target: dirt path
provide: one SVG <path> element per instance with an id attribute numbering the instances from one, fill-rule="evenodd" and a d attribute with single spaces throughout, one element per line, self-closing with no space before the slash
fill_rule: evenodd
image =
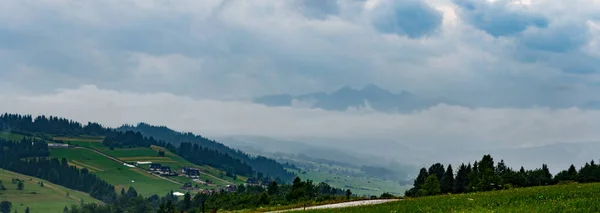
<path id="1" fill-rule="evenodd" d="M 312 210 L 319 209 L 343 208 L 348 207 L 379 204 L 398 201 L 402 200 L 400 199 L 381 199 L 379 200 L 370 200 L 354 201 L 341 203 L 324 205 L 307 207 L 305 208 L 299 208 L 284 210 L 269 212 L 272 213 L 276 213 L 294 211 Z"/>
<path id="2" fill-rule="evenodd" d="M 118 162 L 122 164 L 126 162 L 120 160 L 116 158 L 103 153 L 97 150 L 85 147 L 77 147 L 75 148 L 86 149 L 92 151 L 96 153 L 112 160 Z M 179 185 L 183 185 L 184 184 L 167 178 L 153 173 L 148 172 L 145 170 L 135 167 L 131 168 L 134 169 L 140 170 L 143 172 L 145 172 L 159 178 Z"/>

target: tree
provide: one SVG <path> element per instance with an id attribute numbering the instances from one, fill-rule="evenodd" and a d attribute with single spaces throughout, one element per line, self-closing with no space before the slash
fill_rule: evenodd
<path id="1" fill-rule="evenodd" d="M 126 196 L 129 198 L 137 197 L 138 195 L 137 191 L 131 186 L 130 186 L 127 191 Z"/>
<path id="2" fill-rule="evenodd" d="M 0 212 L 3 213 L 10 213 L 12 207 L 12 203 L 8 201 L 4 201 L 0 202 Z"/>
<path id="3" fill-rule="evenodd" d="M 426 180 L 429 175 L 428 171 L 424 168 L 422 168 L 419 173 L 417 177 L 414 182 L 414 187 L 418 189 L 420 189 L 423 184 L 424 184 Z"/>
<path id="4" fill-rule="evenodd" d="M 172 200 L 167 200 L 167 202 L 160 205 L 159 209 L 158 209 L 157 213 L 175 213 L 176 211 L 175 206 L 173 204 Z"/>
<path id="5" fill-rule="evenodd" d="M 382 199 L 390 199 L 395 198 L 395 196 L 387 192 L 385 192 L 379 197 Z"/>
<path id="6" fill-rule="evenodd" d="M 437 176 L 438 181 L 442 179 L 444 175 L 445 171 L 444 166 L 440 163 L 435 163 L 428 169 L 428 173 L 429 175 L 433 174 Z"/>
<path id="7" fill-rule="evenodd" d="M 0 182 L 0 190 L 6 190 L 5 186 L 3 184 L 1 180 Z"/>
<path id="8" fill-rule="evenodd" d="M 577 180 L 578 178 L 578 174 L 577 169 L 573 166 L 575 165 L 571 165 L 568 170 L 568 174 L 570 178 L 570 180 Z"/>
<path id="9" fill-rule="evenodd" d="M 425 183 L 422 188 L 426 196 L 427 195 L 435 195 L 441 193 L 440 184 L 436 176 L 437 175 L 432 174 L 427 178 Z"/>
<path id="10" fill-rule="evenodd" d="M 42 182 L 40 182 L 40 187 L 44 187 L 44 183 Z"/>
<path id="11" fill-rule="evenodd" d="M 190 209 L 192 204 L 191 199 L 191 194 L 188 192 L 187 192 L 184 197 L 183 204 L 183 210 L 187 210 Z"/>
<path id="12" fill-rule="evenodd" d="M 24 189 L 24 185 L 23 181 L 18 181 L 17 185 L 17 189 L 19 190 L 23 190 Z"/>
<path id="13" fill-rule="evenodd" d="M 66 205 L 63 210 L 63 213 L 69 213 L 68 208 Z"/>
<path id="14" fill-rule="evenodd" d="M 352 196 L 352 193 L 350 189 L 347 189 L 345 195 L 346 195 L 346 199 L 348 199 L 349 201 L 351 194 Z"/>
<path id="15" fill-rule="evenodd" d="M 30 213 L 30 211 L 29 207 L 26 207 L 25 212 L 26 213 Z"/>
<path id="16" fill-rule="evenodd" d="M 278 194 L 279 192 L 278 186 L 277 182 L 274 181 L 269 185 L 267 190 L 270 195 Z"/>
<path id="17" fill-rule="evenodd" d="M 263 192 L 260 197 L 258 201 L 258 205 L 268 205 L 270 202 L 270 198 L 268 193 L 267 192 Z"/>
<path id="18" fill-rule="evenodd" d="M 456 178 L 455 181 L 455 185 L 454 192 L 457 193 L 462 193 L 466 192 L 468 184 L 468 178 L 467 180 L 468 174 L 468 168 L 464 163 L 462 164 L 461 164 L 457 172 Z"/>
<path id="19" fill-rule="evenodd" d="M 452 193 L 454 188 L 454 181 L 455 183 L 454 177 L 453 170 L 451 165 L 448 165 L 447 169 L 442 179 L 440 184 L 442 193 Z"/>
<path id="20" fill-rule="evenodd" d="M 158 152 L 158 156 L 160 157 L 164 157 L 165 156 L 165 152 L 163 150 L 159 150 Z"/>

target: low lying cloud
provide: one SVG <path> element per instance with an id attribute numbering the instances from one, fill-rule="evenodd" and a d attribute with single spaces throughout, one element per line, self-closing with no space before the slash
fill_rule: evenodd
<path id="1" fill-rule="evenodd" d="M 74 89 L 60 90 L 50 94 L 42 95 L 16 97 L 10 94 L 0 94 L 0 110 L 9 112 L 63 116 L 82 122 L 95 121 L 114 127 L 127 123 L 147 122 L 152 124 L 165 125 L 178 130 L 190 131 L 212 137 L 243 135 L 263 136 L 284 139 L 328 138 L 332 141 L 355 141 L 360 140 L 373 146 L 378 146 L 377 141 L 391 141 L 399 145 L 412 145 L 417 144 L 421 147 L 430 147 L 467 145 L 482 148 L 498 148 L 534 146 L 558 143 L 570 143 L 600 141 L 599 123 L 600 119 L 600 111 L 574 108 L 553 110 L 545 108 L 515 109 L 507 108 L 478 108 L 474 109 L 456 106 L 440 105 L 427 110 L 404 114 L 388 114 L 358 109 L 341 112 L 334 112 L 315 109 L 304 109 L 285 107 L 271 107 L 243 102 L 230 102 L 210 100 L 199 100 L 167 93 L 134 93 L 101 89 L 91 84 Z"/>

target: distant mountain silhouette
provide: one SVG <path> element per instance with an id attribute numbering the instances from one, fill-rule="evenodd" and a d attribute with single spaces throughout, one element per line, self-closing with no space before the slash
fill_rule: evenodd
<path id="1" fill-rule="evenodd" d="M 287 106 L 302 105 L 314 108 L 319 108 L 332 111 L 344 111 L 350 108 L 360 108 L 369 107 L 376 111 L 391 112 L 409 112 L 415 110 L 425 109 L 443 103 L 453 105 L 462 105 L 457 102 L 444 98 L 428 99 L 417 96 L 405 91 L 396 94 L 372 84 L 370 84 L 359 90 L 345 86 L 331 93 L 319 92 L 295 96 L 287 94 L 269 95 L 256 98 L 253 102 L 269 106 Z"/>

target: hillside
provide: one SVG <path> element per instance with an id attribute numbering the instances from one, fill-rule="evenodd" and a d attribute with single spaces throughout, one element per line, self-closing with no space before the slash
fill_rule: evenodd
<path id="1" fill-rule="evenodd" d="M 86 203 L 102 203 L 87 194 L 79 191 L 68 189 L 64 187 L 50 183 L 48 181 L 5 170 L 0 169 L 0 180 L 8 190 L 0 190 L 0 200 L 7 200 L 12 202 L 13 210 L 17 210 L 17 212 L 25 212 L 25 208 L 29 207 L 31 213 L 54 212 L 62 212 L 65 206 L 69 207 L 72 205 L 79 205 L 82 201 Z M 24 181 L 24 190 L 17 190 L 17 184 L 12 184 L 11 182 L 13 178 L 19 179 Z M 43 188 L 39 183 L 43 182 Z"/>
<path id="2" fill-rule="evenodd" d="M 64 157 L 68 159 L 69 163 L 80 168 L 86 168 L 111 184 L 115 185 L 118 191 L 122 188 L 128 189 L 132 185 L 140 194 L 147 196 L 155 194 L 159 195 L 163 195 L 172 190 L 185 192 L 179 188 L 185 183 L 199 184 L 199 189 L 209 189 L 222 188 L 230 184 L 239 184 L 248 179 L 242 176 L 235 180 L 229 177 L 222 176 L 223 171 L 206 166 L 199 166 L 189 162 L 159 146 L 112 149 L 102 144 L 102 138 L 96 137 L 58 137 L 53 139 L 68 141 L 71 145 L 78 146 L 78 148 L 61 148 L 51 149 L 51 156 L 63 158 Z M 164 166 L 168 166 L 175 171 L 180 171 L 184 166 L 201 168 L 200 179 L 203 183 L 209 180 L 210 184 L 202 185 L 202 184 L 182 175 L 171 177 L 159 177 L 149 173 L 149 165 L 142 165 L 132 168 L 122 165 L 126 162 L 134 166 L 136 162 L 148 162 L 159 163 Z M 166 152 L 164 158 L 157 155 L 159 150 Z M 102 154 L 115 158 L 117 160 L 112 160 Z"/>
<path id="3" fill-rule="evenodd" d="M 227 172 L 228 176 L 234 177 L 234 173 L 239 175 L 250 176 L 254 175 L 276 179 L 288 182 L 293 178 L 294 174 L 287 172 L 282 165 L 271 159 L 259 156 L 253 157 L 210 140 L 190 133 L 184 134 L 165 128 L 157 128 L 147 125 L 143 135 L 136 131 L 125 131 L 106 128 L 97 123 L 89 122 L 85 125 L 65 118 L 53 117 L 10 114 L 6 113 L 0 116 L 0 131 L 23 134 L 29 136 L 44 137 L 44 140 L 55 140 L 51 138 L 66 138 L 94 136 L 103 137 L 102 142 L 112 148 L 150 147 L 152 144 L 164 147 L 168 150 L 181 156 L 195 164 L 202 165 L 209 165 Z M 184 142 L 194 150 L 180 148 Z M 4 137 L 15 137 L 8 133 Z M 161 138 L 157 140 L 153 135 Z"/>
<path id="4" fill-rule="evenodd" d="M 254 157 L 238 150 L 233 149 L 223 144 L 192 133 L 184 133 L 178 132 L 163 126 L 155 126 L 144 123 L 141 123 L 136 126 L 125 125 L 119 128 L 120 131 L 131 131 L 138 132 L 147 137 L 152 137 L 158 140 L 167 141 L 179 146 L 183 142 L 189 142 L 192 144 L 224 153 L 233 157 L 234 158 L 246 163 L 256 171 L 262 173 L 267 176 L 278 177 L 285 181 L 291 181 L 295 175 L 286 171 L 284 165 L 272 159 L 261 156 Z"/>
<path id="5" fill-rule="evenodd" d="M 522 188 L 507 190 L 464 194 L 452 195 L 442 195 L 418 198 L 411 198 L 396 202 L 377 205 L 346 208 L 338 209 L 314 210 L 310 212 L 401 212 L 600 212 L 600 204 L 597 198 L 597 192 L 600 191 L 600 183 L 590 183 L 588 184 L 571 184 Z"/>

